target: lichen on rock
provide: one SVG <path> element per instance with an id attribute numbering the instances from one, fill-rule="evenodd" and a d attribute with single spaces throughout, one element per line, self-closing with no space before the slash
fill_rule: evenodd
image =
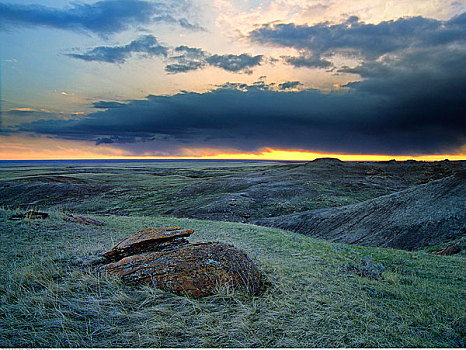
<path id="1" fill-rule="evenodd" d="M 253 261 L 241 250 L 227 244 L 216 242 L 204 242 L 190 243 L 184 239 L 195 231 L 178 227 L 164 227 L 162 228 L 151 228 L 136 232 L 133 236 L 126 239 L 107 252 L 103 256 L 111 262 L 100 269 L 105 273 L 121 278 L 123 282 L 133 284 L 148 284 L 160 289 L 178 294 L 199 297 L 215 294 L 218 289 L 224 287 L 248 292 L 252 294 L 258 294 L 260 287 L 260 273 Z"/>

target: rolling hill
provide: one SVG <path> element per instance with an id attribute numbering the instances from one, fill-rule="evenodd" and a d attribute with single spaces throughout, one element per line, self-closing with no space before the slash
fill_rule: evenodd
<path id="1" fill-rule="evenodd" d="M 253 221 L 255 224 L 279 228 L 334 242 L 372 246 L 386 247 L 410 250 L 457 238 L 466 233 L 466 172 L 460 171 L 449 177 L 416 186 L 394 193 L 359 203 L 340 207 L 312 210 Z"/>

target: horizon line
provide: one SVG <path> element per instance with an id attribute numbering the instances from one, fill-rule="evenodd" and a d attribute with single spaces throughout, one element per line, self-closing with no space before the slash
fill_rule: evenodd
<path id="1" fill-rule="evenodd" d="M 62 161 L 66 162 L 75 161 L 174 161 L 172 162 L 181 161 L 187 161 L 226 162 L 230 161 L 235 162 L 239 162 L 243 161 L 250 162 L 258 161 L 263 162 L 269 161 L 270 162 L 312 162 L 318 160 L 337 160 L 343 162 L 406 162 L 410 161 L 419 162 L 466 161 L 466 158 L 462 159 L 452 159 L 439 157 L 438 159 L 414 159 L 417 157 L 406 158 L 406 156 L 396 156 L 391 159 L 361 159 L 355 160 L 341 159 L 337 157 L 317 157 L 313 159 L 261 159 L 239 158 L 211 158 L 189 157 L 157 158 L 138 157 L 108 158 L 57 158 L 35 159 L 0 159 L 0 162 L 31 162 Z M 407 159 L 395 159 L 401 157 Z"/>

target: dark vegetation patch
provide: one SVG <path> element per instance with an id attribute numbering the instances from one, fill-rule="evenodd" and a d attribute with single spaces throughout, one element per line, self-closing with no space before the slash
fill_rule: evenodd
<path id="1" fill-rule="evenodd" d="M 353 273 L 361 277 L 366 277 L 372 279 L 378 280 L 382 278 L 382 274 L 385 270 L 385 268 L 382 264 L 374 263 L 370 257 L 363 257 L 362 259 L 356 262 L 351 261 L 346 264 L 345 269 L 350 275 L 349 276 Z"/>

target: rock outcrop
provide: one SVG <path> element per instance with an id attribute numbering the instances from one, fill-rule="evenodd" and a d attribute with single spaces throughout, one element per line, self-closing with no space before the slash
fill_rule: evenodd
<path id="1" fill-rule="evenodd" d="M 118 244 L 103 255 L 108 261 L 114 261 L 100 268 L 104 273 L 121 278 L 124 282 L 134 284 L 148 284 L 160 289 L 182 295 L 188 295 L 194 297 L 201 297 L 214 294 L 221 288 L 229 288 L 246 291 L 252 294 L 258 294 L 260 287 L 260 273 L 253 261 L 242 251 L 230 245 L 217 242 L 204 242 L 190 243 L 184 238 L 193 233 L 193 229 L 185 229 L 178 227 L 164 227 L 162 228 L 150 228 L 138 232 Z"/>

